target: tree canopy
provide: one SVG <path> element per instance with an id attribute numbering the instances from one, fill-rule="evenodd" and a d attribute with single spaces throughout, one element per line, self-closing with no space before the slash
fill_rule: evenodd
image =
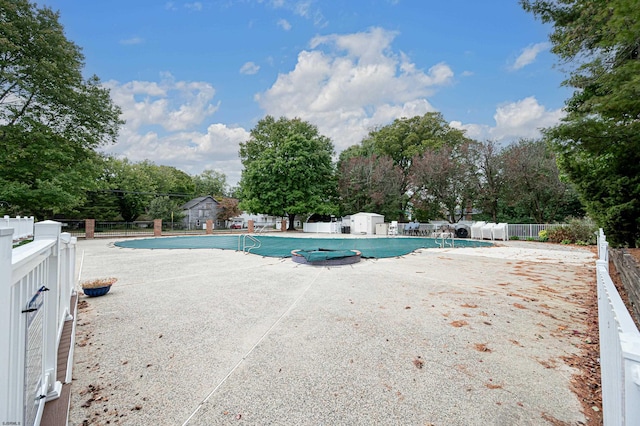
<path id="1" fill-rule="evenodd" d="M 565 84 L 576 89 L 566 104 L 567 115 L 558 126 L 546 130 L 545 135 L 556 150 L 561 170 L 575 186 L 588 212 L 606 232 L 611 242 L 618 245 L 640 246 L 640 19 L 640 2 L 633 0 L 564 0 L 556 2 L 538 0 L 522 2 L 523 7 L 547 23 L 553 24 L 554 30 L 550 37 L 553 44 L 552 50 L 570 70 Z"/>
<path id="2" fill-rule="evenodd" d="M 120 124 L 120 109 L 112 103 L 108 90 L 102 87 L 96 75 L 86 79 L 82 76 L 83 58 L 80 48 L 66 38 L 58 14 L 45 7 L 40 8 L 27 0 L 0 0 L 0 199 L 11 205 L 11 213 L 34 214 L 40 218 L 83 203 L 87 188 L 91 189 L 99 171 L 95 166 L 99 163 L 95 150 L 98 146 L 115 142 Z"/>
<path id="3" fill-rule="evenodd" d="M 468 206 L 472 204 L 478 186 L 474 153 L 470 141 L 457 145 L 446 145 L 426 149 L 422 154 L 413 156 L 411 171 L 409 177 L 412 189 L 412 195 L 411 199 L 416 209 L 416 217 L 420 220 L 430 220 L 444 218 L 453 224 L 464 217 Z"/>
<path id="4" fill-rule="evenodd" d="M 503 188 L 501 199 L 505 205 L 503 209 L 511 209 L 511 215 L 525 222 L 546 223 L 563 220 L 568 216 L 574 216 L 582 213 L 580 204 L 571 185 L 561 180 L 556 160 L 556 156 L 543 140 L 536 140 L 522 139 L 506 147 L 501 153 Z"/>
<path id="5" fill-rule="evenodd" d="M 216 197 L 224 196 L 229 194 L 229 188 L 227 183 L 225 174 L 214 170 L 206 169 L 201 173 L 192 177 L 193 183 L 195 187 L 195 196 L 203 196 L 210 195 Z"/>
<path id="6" fill-rule="evenodd" d="M 388 218 L 394 219 L 402 216 L 402 212 L 399 210 L 402 203 L 403 194 L 402 189 L 404 178 L 401 168 L 388 156 L 380 156 L 373 154 L 368 156 L 356 156 L 344 158 L 338 163 L 338 189 L 340 196 L 340 208 L 342 214 L 350 214 L 360 212 L 376 212 Z"/>
<path id="7" fill-rule="evenodd" d="M 315 126 L 298 118 L 290 119 L 282 117 L 277 120 L 270 116 L 263 118 L 251 131 L 250 139 L 240 145 L 240 156 L 244 167 L 240 183 L 241 200 L 240 207 L 252 213 L 263 213 L 272 215 L 289 217 L 289 229 L 293 229 L 295 215 L 312 213 L 329 214 L 337 211 L 333 202 L 335 195 L 335 171 L 332 161 L 333 145 L 330 139 L 320 134 Z"/>
<path id="8" fill-rule="evenodd" d="M 345 211 L 353 207 L 348 204 L 354 191 L 345 183 L 350 182 L 368 188 L 369 193 L 360 205 L 375 207 L 378 212 L 382 213 L 383 209 L 371 200 L 385 201 L 384 211 L 390 220 L 404 220 L 408 209 L 408 204 L 411 194 L 417 190 L 411 186 L 412 182 L 410 178 L 415 159 L 427 151 L 446 147 L 455 147 L 470 141 L 465 136 L 463 131 L 450 127 L 441 114 L 432 112 L 421 116 L 396 119 L 391 124 L 372 131 L 359 145 L 355 145 L 342 152 L 339 163 L 341 173 L 340 196 L 342 209 Z M 363 161 L 357 158 L 371 158 L 366 162 L 368 168 L 362 169 Z M 377 184 L 373 186 L 369 185 L 372 177 L 376 179 Z M 386 159 L 391 159 L 391 164 L 386 163 Z M 400 174 L 395 174 L 398 169 Z"/>

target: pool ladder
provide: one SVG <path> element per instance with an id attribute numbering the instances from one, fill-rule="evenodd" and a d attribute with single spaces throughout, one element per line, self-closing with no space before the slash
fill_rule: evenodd
<path id="1" fill-rule="evenodd" d="M 241 251 L 246 254 L 249 253 L 252 249 L 261 247 L 261 242 L 255 237 L 249 234 L 240 234 L 238 240 L 238 247 L 237 251 Z M 249 240 L 249 244 L 247 244 L 247 240 Z"/>
<path id="2" fill-rule="evenodd" d="M 453 232 L 441 232 L 436 235 L 435 241 L 437 245 L 438 244 L 440 248 L 451 247 L 455 247 L 455 243 L 454 234 Z"/>

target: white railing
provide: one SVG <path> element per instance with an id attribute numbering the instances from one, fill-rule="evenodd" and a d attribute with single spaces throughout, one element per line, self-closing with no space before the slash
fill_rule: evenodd
<path id="1" fill-rule="evenodd" d="M 640 425 L 640 333 L 615 287 L 609 274 L 608 263 L 608 244 L 601 228 L 598 235 L 598 254 L 599 258 L 596 262 L 601 370 L 603 413 L 604 426 L 633 425 Z"/>
<path id="2" fill-rule="evenodd" d="M 34 233 L 34 217 L 24 217 L 16 216 L 14 219 L 6 215 L 0 220 L 0 228 L 14 228 L 13 239 L 15 241 L 17 241 L 33 237 Z"/>
<path id="3" fill-rule="evenodd" d="M 304 222 L 303 225 L 303 232 L 306 233 L 339 233 L 342 223 L 340 222 Z"/>
<path id="4" fill-rule="evenodd" d="M 13 228 L 0 228 L 0 420 L 4 424 L 39 425 L 45 402 L 59 397 L 63 383 L 56 381 L 58 347 L 65 321 L 72 319 L 70 301 L 74 291 L 76 239 L 65 233 L 61 233 L 61 224 L 53 221 L 35 223 L 34 241 L 14 249 L 12 243 L 15 232 Z M 70 369 L 68 369 L 66 381 L 70 381 Z"/>
<path id="5" fill-rule="evenodd" d="M 563 224 L 508 224 L 508 235 L 507 239 L 510 239 L 512 237 L 518 237 L 518 239 L 525 239 L 532 238 L 538 240 L 539 236 L 539 232 L 543 230 L 548 230 L 565 225 Z"/>

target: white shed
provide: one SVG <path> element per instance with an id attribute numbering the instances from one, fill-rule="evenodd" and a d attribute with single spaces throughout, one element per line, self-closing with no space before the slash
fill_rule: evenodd
<path id="1" fill-rule="evenodd" d="M 384 223 L 384 216 L 379 214 L 374 213 L 370 213 L 360 212 L 361 213 L 354 214 L 350 216 L 350 224 L 351 222 L 350 231 L 351 234 L 363 234 L 374 235 L 376 230 L 376 225 Z"/>

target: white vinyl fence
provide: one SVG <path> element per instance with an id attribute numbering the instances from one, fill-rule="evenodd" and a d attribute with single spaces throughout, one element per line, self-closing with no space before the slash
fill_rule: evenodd
<path id="1" fill-rule="evenodd" d="M 58 347 L 65 321 L 71 320 L 70 302 L 74 289 L 76 239 L 65 233 L 61 233 L 61 223 L 45 220 L 34 225 L 34 241 L 13 249 L 12 242 L 16 231 L 12 228 L 0 227 L 0 420 L 3 424 L 26 425 L 39 425 L 45 402 L 59 397 L 63 383 L 56 381 Z M 66 381 L 71 381 L 68 369 Z"/>
<path id="2" fill-rule="evenodd" d="M 6 215 L 0 220 L 0 228 L 10 228 L 14 229 L 13 238 L 14 241 L 17 241 L 33 237 L 34 229 L 34 217 L 24 217 L 16 216 L 14 219 Z"/>
<path id="3" fill-rule="evenodd" d="M 510 239 L 512 237 L 518 237 L 518 239 L 525 240 L 531 238 L 538 240 L 539 238 L 539 232 L 543 230 L 548 230 L 565 225 L 563 224 L 508 224 L 508 235 L 507 239 Z"/>
<path id="4" fill-rule="evenodd" d="M 640 333 L 615 287 L 609 274 L 608 261 L 608 244 L 601 228 L 598 237 L 598 258 L 596 262 L 598 305 L 601 371 L 603 410 L 604 426 L 633 425 L 640 425 Z"/>

